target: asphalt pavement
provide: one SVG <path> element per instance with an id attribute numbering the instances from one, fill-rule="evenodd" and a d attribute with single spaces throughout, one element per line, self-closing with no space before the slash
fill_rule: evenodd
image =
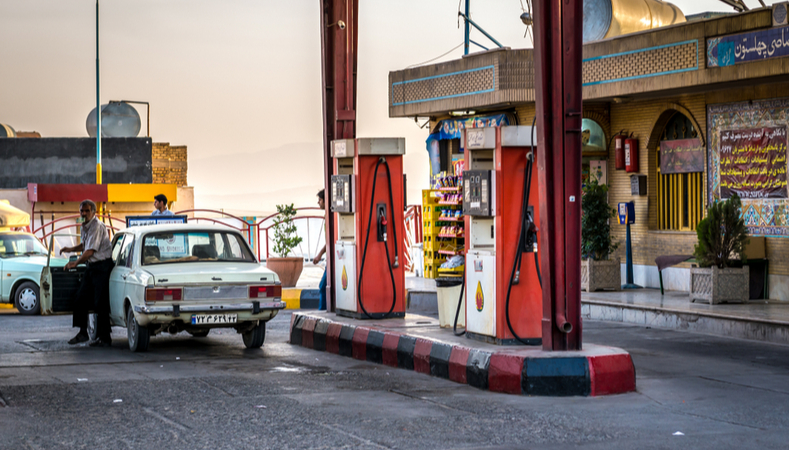
<path id="1" fill-rule="evenodd" d="M 114 328 L 112 348 L 72 347 L 64 342 L 74 334 L 70 316 L 36 317 L 0 314 L 0 449 L 244 449 L 249 448 L 476 449 L 550 449 L 788 448 L 788 346 L 714 337 L 687 332 L 651 329 L 627 324 L 585 321 L 584 341 L 624 348 L 632 354 L 637 376 L 637 393 L 602 397 L 524 397 L 494 393 L 417 373 L 288 345 L 289 311 L 283 311 L 269 324 L 264 349 L 246 350 L 234 330 L 213 331 L 207 338 L 194 338 L 185 333 L 153 337 L 149 353 L 133 354 L 126 347 L 125 329 Z"/>

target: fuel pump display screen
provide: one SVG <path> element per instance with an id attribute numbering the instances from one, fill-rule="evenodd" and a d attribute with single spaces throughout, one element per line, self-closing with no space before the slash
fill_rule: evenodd
<path id="1" fill-rule="evenodd" d="M 471 216 L 493 217 L 495 211 L 492 204 L 494 182 L 493 171 L 487 170 L 467 170 L 463 172 L 463 214 Z"/>
<path id="2" fill-rule="evenodd" d="M 353 213 L 353 194 L 352 175 L 348 174 L 343 175 L 333 175 L 331 178 L 331 211 L 339 213 Z"/>

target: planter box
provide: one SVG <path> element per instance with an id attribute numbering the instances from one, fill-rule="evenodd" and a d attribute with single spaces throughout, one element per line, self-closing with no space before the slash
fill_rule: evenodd
<path id="1" fill-rule="evenodd" d="M 720 269 L 716 267 L 707 268 L 691 267 L 690 272 L 690 287 L 689 298 L 690 302 L 697 300 L 704 300 L 711 304 L 716 304 L 724 302 L 732 303 L 736 302 L 741 303 L 747 302 L 749 298 L 749 267 L 745 266 L 741 268 L 730 268 Z"/>
<path id="2" fill-rule="evenodd" d="M 280 279 L 282 287 L 295 287 L 303 268 L 303 258 L 299 257 L 293 257 L 279 258 L 271 257 L 267 259 L 266 264 L 267 268 L 275 272 Z"/>
<path id="3" fill-rule="evenodd" d="M 581 270 L 581 286 L 583 290 L 590 292 L 601 289 L 619 291 L 621 288 L 621 273 L 620 258 L 612 260 L 595 261 L 591 259 L 583 260 Z"/>

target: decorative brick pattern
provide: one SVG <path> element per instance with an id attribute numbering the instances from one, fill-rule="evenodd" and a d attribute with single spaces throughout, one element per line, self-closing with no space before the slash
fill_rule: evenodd
<path id="1" fill-rule="evenodd" d="M 495 80 L 495 72 L 494 65 L 482 68 L 424 78 L 405 82 L 393 83 L 391 93 L 392 97 L 390 103 L 392 105 L 400 105 L 410 103 L 414 103 L 485 92 L 491 92 L 496 89 Z"/>
<path id="2" fill-rule="evenodd" d="M 675 45 L 665 46 L 641 51 L 629 52 L 615 56 L 593 58 L 583 61 L 582 72 L 582 84 L 586 85 L 650 76 L 688 69 L 698 68 L 698 52 L 697 41 Z"/>
<path id="3" fill-rule="evenodd" d="M 188 155 L 186 146 L 172 146 L 168 143 L 152 143 L 152 170 L 153 178 L 152 182 L 156 184 L 174 184 L 178 186 L 186 186 L 188 166 L 187 159 Z"/>

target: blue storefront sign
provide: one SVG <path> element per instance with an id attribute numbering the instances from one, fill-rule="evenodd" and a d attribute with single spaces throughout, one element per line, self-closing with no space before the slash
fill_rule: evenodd
<path id="1" fill-rule="evenodd" d="M 788 56 L 788 41 L 790 34 L 787 27 L 776 27 L 774 28 L 714 38 L 707 39 L 707 67 L 723 67 L 741 63 Z"/>

